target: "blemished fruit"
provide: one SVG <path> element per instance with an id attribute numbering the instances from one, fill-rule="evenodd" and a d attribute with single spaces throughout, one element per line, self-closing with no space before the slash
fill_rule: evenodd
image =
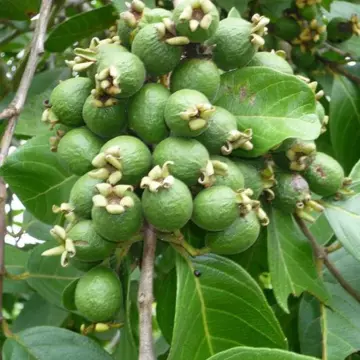
<path id="1" fill-rule="evenodd" d="M 328 41 L 336 43 L 340 43 L 345 41 L 351 38 L 353 34 L 353 26 L 352 22 L 348 19 L 340 17 L 335 17 L 331 19 L 327 25 Z"/>
<path id="2" fill-rule="evenodd" d="M 114 250 L 117 244 L 107 241 L 96 232 L 91 220 L 82 220 L 74 225 L 67 233 L 67 237 L 72 240 L 76 251 L 75 257 L 80 261 L 87 262 L 94 262 L 103 260 L 108 257 Z"/>
<path id="3" fill-rule="evenodd" d="M 83 118 L 86 125 L 93 133 L 103 138 L 110 138 L 119 135 L 123 132 L 127 120 L 126 107 L 127 103 L 124 101 L 120 101 L 114 98 L 105 98 L 104 101 L 97 99 L 92 95 L 90 95 L 85 102 L 83 109 Z M 109 101 L 110 106 L 106 105 Z"/>
<path id="4" fill-rule="evenodd" d="M 74 127 L 83 125 L 84 121 L 82 115 L 83 106 L 90 93 L 92 86 L 92 82 L 89 78 L 81 77 L 73 78 L 62 81 L 59 85 L 55 87 L 50 96 L 50 107 L 46 109 L 43 114 L 42 120 L 51 124 L 54 125 L 58 122 L 65 125 Z"/>
<path id="5" fill-rule="evenodd" d="M 62 137 L 57 148 L 57 156 L 68 166 L 70 171 L 75 174 L 80 176 L 91 170 L 93 168 L 91 163 L 93 159 L 99 151 L 103 143 L 100 139 L 85 127 L 82 127 L 71 130 Z"/>
<path id="6" fill-rule="evenodd" d="M 220 86 L 220 73 L 217 67 L 213 61 L 206 59 L 198 59 L 188 59 L 181 62 L 174 70 L 171 75 L 170 84 L 170 89 L 172 93 L 184 89 L 189 89 L 196 90 L 202 93 L 211 101 L 215 96 Z"/>
<path id="7" fill-rule="evenodd" d="M 118 277 L 111 269 L 99 266 L 92 269 L 82 276 L 76 286 L 74 297 L 75 305 L 78 311 L 86 318 L 94 323 L 101 322 L 107 322 L 113 320 L 121 308 L 123 303 L 123 297 L 121 283 Z"/>
<path id="8" fill-rule="evenodd" d="M 158 144 L 153 153 L 153 164 L 162 166 L 167 162 L 171 161 L 168 166 L 171 174 L 189 186 L 195 185 L 202 177 L 205 173 L 207 164 L 210 159 L 207 149 L 199 142 L 195 139 L 176 137 L 169 137 Z"/>
<path id="9" fill-rule="evenodd" d="M 304 173 L 304 176 L 307 181 L 309 185 L 311 190 L 317 194 L 322 196 L 326 196 L 335 195 L 340 189 L 343 185 L 344 179 L 345 178 L 344 171 L 340 164 L 333 158 L 325 153 L 317 152 L 313 161 Z"/>
<path id="10" fill-rule="evenodd" d="M 203 190 L 194 198 L 194 208 L 192 217 L 192 221 L 201 228 L 210 231 L 220 231 L 224 230 L 234 222 L 239 215 L 239 211 L 236 199 L 236 193 L 230 188 L 226 186 L 214 186 Z"/>
<path id="11" fill-rule="evenodd" d="M 246 215 L 238 217 L 231 225 L 224 230 L 219 232 L 207 232 L 205 238 L 206 246 L 214 253 L 222 255 L 231 255 L 240 253 L 246 250 L 255 243 L 260 233 L 261 225 L 255 213 L 252 211 Z"/>
<path id="12" fill-rule="evenodd" d="M 173 14 L 173 18 L 176 25 L 176 30 L 180 35 L 188 37 L 191 42 L 200 43 L 205 41 L 215 34 L 219 24 L 219 13 L 215 5 L 209 0 L 186 0 L 179 3 L 175 8 Z"/>
<path id="13" fill-rule="evenodd" d="M 291 75 L 294 73 L 292 68 L 288 62 L 285 59 L 282 52 L 277 52 L 274 51 L 270 52 L 257 52 L 247 65 L 248 66 L 263 66 L 268 67 L 281 72 Z"/>
<path id="14" fill-rule="evenodd" d="M 154 144 L 158 143 L 167 137 L 169 132 L 165 122 L 164 114 L 166 103 L 170 95 L 170 91 L 161 84 L 150 83 L 143 86 L 143 88 L 132 98 L 128 108 L 129 116 L 129 128 L 133 131 L 145 142 L 150 144 Z"/>
<path id="15" fill-rule="evenodd" d="M 165 120 L 167 125 L 174 134 L 178 136 L 195 137 L 204 132 L 207 128 L 209 119 L 215 110 L 205 95 L 195 90 L 184 89 L 176 92 L 171 95 L 168 100 L 165 109 Z"/>

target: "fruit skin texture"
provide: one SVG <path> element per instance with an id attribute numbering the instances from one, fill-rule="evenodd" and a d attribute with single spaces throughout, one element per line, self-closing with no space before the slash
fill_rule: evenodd
<path id="1" fill-rule="evenodd" d="M 134 206 L 126 209 L 125 213 L 119 214 L 109 214 L 106 209 L 102 207 L 93 207 L 92 212 L 93 225 L 98 233 L 107 240 L 113 242 L 124 242 L 128 240 L 139 231 L 142 225 L 142 212 L 140 199 L 133 193 L 128 190 L 124 195 L 131 197 L 134 201 Z"/>
<path id="2" fill-rule="evenodd" d="M 220 231 L 224 230 L 234 222 L 239 215 L 238 207 L 236 203 L 235 192 L 230 188 L 226 186 L 214 186 L 201 191 L 194 200 L 194 207 L 192 221 L 199 227 L 209 231 Z"/>
<path id="3" fill-rule="evenodd" d="M 155 144 L 166 138 L 169 132 L 166 126 L 164 116 L 165 106 L 170 94 L 169 90 L 160 84 L 149 83 L 144 86 L 131 100 L 128 111 L 129 111 L 129 126 L 144 142 L 151 144 Z"/>
<path id="4" fill-rule="evenodd" d="M 221 148 L 225 145 L 228 139 L 229 135 L 231 131 L 237 130 L 237 121 L 234 115 L 222 107 L 216 106 L 216 110 L 212 115 L 209 121 L 209 125 L 205 131 L 197 137 L 197 140 L 201 142 L 208 150 L 212 154 L 218 154 L 221 152 Z"/>
<path id="5" fill-rule="evenodd" d="M 196 185 L 200 176 L 201 178 L 201 169 L 204 169 L 207 163 L 210 158 L 207 150 L 201 143 L 194 139 L 177 137 L 169 137 L 157 145 L 153 153 L 153 164 L 162 166 L 167 161 L 171 161 L 175 163 L 168 165 L 171 174 L 189 186 Z"/>
<path id="6" fill-rule="evenodd" d="M 174 182 L 170 188 L 161 188 L 156 192 L 152 192 L 147 189 L 146 188 L 142 196 L 142 206 L 145 218 L 151 224 L 158 230 L 166 232 L 171 232 L 182 228 L 190 219 L 192 214 L 193 208 L 192 196 L 187 186 L 181 181 L 175 178 Z"/>
<path id="7" fill-rule="evenodd" d="M 352 25 L 351 21 L 348 19 L 340 17 L 336 17 L 331 19 L 329 23 L 327 25 L 327 29 L 328 37 L 329 41 L 337 43 L 340 43 L 347 40 L 351 38 L 353 34 Z"/>
<path id="8" fill-rule="evenodd" d="M 231 160 L 227 158 L 222 156 L 217 156 L 215 155 L 210 158 L 212 160 L 220 161 L 224 163 L 228 166 L 228 172 L 226 176 L 216 175 L 215 177 L 216 179 L 215 184 L 216 186 L 220 185 L 227 186 L 236 191 L 244 188 L 245 183 L 243 174 L 238 166 Z"/>
<path id="9" fill-rule="evenodd" d="M 67 133 L 64 136 L 60 141 L 58 146 L 57 153 L 60 159 L 64 161 L 69 167 L 70 171 L 75 174 L 80 176 L 91 170 L 92 168 L 91 162 L 94 157 L 99 151 L 103 143 L 98 137 L 85 127 L 82 127 L 71 130 Z"/>
<path id="10" fill-rule="evenodd" d="M 204 94 L 208 99 L 213 100 L 220 86 L 220 72 L 213 61 L 205 59 L 188 59 L 179 64 L 172 73 L 170 81 L 170 89 L 172 93 L 182 89 L 191 89 L 196 90 Z"/>
<path id="11" fill-rule="evenodd" d="M 210 104 L 206 96 L 199 92 L 195 90 L 187 89 L 182 89 L 172 94 L 169 98 L 166 105 L 165 110 L 165 120 L 167 125 L 174 134 L 180 136 L 191 137 L 195 137 L 199 135 L 206 130 L 207 127 L 197 130 L 192 130 L 189 126 L 189 121 L 183 120 L 180 116 L 181 113 L 194 106 L 200 104 Z"/>
<path id="12" fill-rule="evenodd" d="M 87 173 L 79 178 L 75 183 L 70 191 L 69 202 L 74 208 L 74 213 L 79 217 L 85 219 L 91 219 L 91 212 L 93 203 L 92 198 L 97 192 L 95 186 L 103 181 L 92 177 Z"/>
<path id="13" fill-rule="evenodd" d="M 287 74 L 293 75 L 293 70 L 289 63 L 284 59 L 280 56 L 275 53 L 269 52 L 257 52 L 251 60 L 247 65 L 248 66 L 265 66 L 284 73 Z"/>
<path id="14" fill-rule="evenodd" d="M 336 160 L 325 153 L 317 152 L 314 160 L 305 172 L 304 176 L 307 181 L 309 185 L 311 190 L 317 194 L 325 197 L 326 196 L 334 195 L 342 186 L 344 179 L 344 171 L 340 164 Z"/>
<path id="15" fill-rule="evenodd" d="M 213 51 L 213 60 L 222 70 L 229 70 L 245 66 L 252 58 L 256 52 L 256 47 L 251 43 L 250 39 L 252 24 L 245 20 L 238 18 L 228 18 L 221 21 L 220 22 L 218 29 L 214 36 L 210 40 L 210 44 L 217 44 Z"/>
<path id="16" fill-rule="evenodd" d="M 96 107 L 94 104 L 94 98 L 91 94 L 87 99 L 84 105 L 83 110 L 83 118 L 87 126 L 92 132 L 100 137 L 105 138 L 110 138 L 121 134 L 126 124 L 127 119 L 126 110 L 126 102 L 120 102 L 115 105 L 107 107 Z"/>
<path id="17" fill-rule="evenodd" d="M 297 203 L 302 202 L 307 199 L 310 195 L 310 191 L 309 186 L 307 182 L 301 175 L 294 173 L 288 173 L 282 172 L 276 174 L 277 185 L 273 189 L 276 198 L 272 202 L 273 206 L 278 208 L 285 212 L 291 213 L 295 212 Z"/>
<path id="18" fill-rule="evenodd" d="M 100 322 L 107 322 L 113 319 L 121 308 L 123 303 L 123 295 L 120 280 L 111 269 L 100 266 L 92 269 L 82 276 L 77 284 L 75 291 L 75 303 L 76 307 L 81 314 L 89 320 L 95 323 Z"/>
<path id="19" fill-rule="evenodd" d="M 67 234 L 69 239 L 73 240 L 75 246 L 76 252 L 76 258 L 81 261 L 86 262 L 94 262 L 102 260 L 110 256 L 110 255 L 115 248 L 117 244 L 107 241 L 99 235 L 97 233 L 94 228 L 93 224 L 91 220 L 84 220 L 75 224 L 70 230 Z"/>
<path id="20" fill-rule="evenodd" d="M 113 146 L 119 146 L 121 155 L 121 160 L 123 167 L 122 171 L 123 175 L 120 183 L 126 184 L 137 185 L 141 180 L 148 172 L 149 168 L 150 170 L 152 160 L 150 151 L 146 145 L 138 139 L 132 136 L 123 135 L 114 138 L 108 141 L 100 150 L 100 153 L 108 149 Z"/>
<path id="21" fill-rule="evenodd" d="M 165 42 L 166 39 L 160 39 L 155 26 L 157 24 L 150 24 L 141 29 L 135 37 L 131 47 L 132 52 L 140 58 L 145 65 L 147 72 L 153 75 L 163 75 L 173 70 L 180 61 L 182 53 L 182 46 L 178 46 L 170 45 Z"/>
<path id="22" fill-rule="evenodd" d="M 210 248 L 212 253 L 223 255 L 229 255 L 241 253 L 246 250 L 254 244 L 259 236 L 261 227 L 256 215 L 253 211 L 243 217 L 239 217 L 228 227 L 224 231 L 218 232 L 208 232 L 205 237 L 206 247 Z"/>
<path id="23" fill-rule="evenodd" d="M 62 81 L 59 85 L 55 87 L 50 96 L 51 109 L 62 124 L 70 126 L 80 126 L 84 124 L 82 113 L 83 106 L 91 90 L 93 85 L 90 79 L 82 77 L 76 77 L 78 78 L 73 78 Z"/>

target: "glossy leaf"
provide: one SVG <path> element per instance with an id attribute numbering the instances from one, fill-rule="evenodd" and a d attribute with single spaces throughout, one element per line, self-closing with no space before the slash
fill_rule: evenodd
<path id="1" fill-rule="evenodd" d="M 105 30 L 114 24 L 117 15 L 112 5 L 108 5 L 73 16 L 55 27 L 50 33 L 45 43 L 46 50 L 53 52 L 61 52 L 65 50 L 74 43 L 79 41 L 84 38 L 89 37 L 97 32 Z"/>
<path id="2" fill-rule="evenodd" d="M 33 16 L 37 14 L 40 8 L 41 0 L 0 0 L 0 7 L 1 11 L 0 16 L 2 19 L 21 20 L 30 20 Z"/>
<path id="3" fill-rule="evenodd" d="M 335 78 L 331 97 L 330 108 L 330 129 L 331 139 L 336 157 L 344 168 L 346 172 L 349 172 L 353 166 L 358 160 L 360 156 L 360 134 L 358 130 L 360 119 L 360 90 L 358 86 L 344 77 L 337 75 Z"/>
<path id="4" fill-rule="evenodd" d="M 253 279 L 239 265 L 228 259 L 215 255 L 209 255 L 191 259 L 178 256 L 177 261 L 177 292 L 175 322 L 170 354 L 168 360 L 204 360 L 221 351 L 240 345 L 263 346 L 271 348 L 286 348 L 286 340 L 276 319 L 261 290 Z M 201 273 L 200 277 L 194 275 L 195 269 Z"/>
<path id="5" fill-rule="evenodd" d="M 29 274 L 27 281 L 31 287 L 41 295 L 41 296 L 52 304 L 62 307 L 62 294 L 67 285 L 74 280 L 81 276 L 82 272 L 70 266 L 66 268 L 61 267 L 60 262 L 60 258 L 56 256 L 52 257 L 47 257 L 41 256 L 42 252 L 57 245 L 57 243 L 49 241 L 34 248 L 31 253 L 27 265 L 27 270 Z"/>
<path id="6" fill-rule="evenodd" d="M 232 349 L 222 352 L 211 357 L 207 360 L 317 360 L 314 358 L 305 356 L 281 350 L 268 349 L 264 348 L 256 349 L 258 348 L 240 347 Z"/>
<path id="7" fill-rule="evenodd" d="M 266 67 L 249 67 L 226 73 L 221 76 L 222 80 L 220 92 L 217 97 L 216 105 L 222 106 L 237 116 L 239 126 L 243 129 L 252 128 L 254 149 L 248 152 L 242 151 L 243 156 L 257 156 L 263 154 L 276 145 L 280 144 L 285 139 L 294 137 L 306 140 L 312 140 L 318 137 L 320 133 L 320 124 L 315 113 L 315 101 L 314 94 L 306 84 L 293 75 L 287 75 Z"/>
<path id="8" fill-rule="evenodd" d="M 49 138 L 50 134 L 45 134 L 36 137 L 30 140 L 9 156 L 0 171 L 0 173 L 28 210 L 37 218 L 45 223 L 52 224 L 57 217 L 52 211 L 52 204 L 59 204 L 68 200 L 70 190 L 77 177 L 71 174 L 67 168 L 60 162 L 55 153 L 51 152 L 49 146 Z"/>
<path id="9" fill-rule="evenodd" d="M 11 328 L 12 332 L 18 332 L 32 327 L 39 326 L 44 326 L 46 325 L 60 327 L 69 316 L 69 312 L 66 311 L 50 303 L 44 299 L 38 294 L 34 293 L 29 300 L 26 302 L 24 307 L 20 314 L 15 320 Z"/>
<path id="10" fill-rule="evenodd" d="M 89 338 L 75 333 L 69 330 L 48 326 L 40 326 L 31 328 L 21 332 L 7 339 L 2 350 L 3 360 L 10 360 L 74 360 L 83 359 L 90 360 L 112 360 L 111 356 L 95 342 Z"/>
<path id="11" fill-rule="evenodd" d="M 289 295 L 300 296 L 302 292 L 306 291 L 311 293 L 326 303 L 329 297 L 321 278 L 317 275 L 316 267 L 311 246 L 308 241 L 300 231 L 297 226 L 293 218 L 290 214 L 286 214 L 276 209 L 272 208 L 268 212 L 270 219 L 270 223 L 268 227 L 268 258 L 272 284 L 277 301 L 284 311 L 289 312 L 287 301 Z"/>

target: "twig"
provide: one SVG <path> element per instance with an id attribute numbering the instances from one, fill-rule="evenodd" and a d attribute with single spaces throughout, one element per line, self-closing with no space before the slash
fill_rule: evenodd
<path id="1" fill-rule="evenodd" d="M 299 227 L 305 236 L 309 241 L 313 249 L 314 255 L 315 253 L 316 259 L 321 259 L 329 271 L 339 283 L 346 292 L 347 292 L 355 299 L 360 303 L 360 294 L 348 283 L 329 259 L 327 253 L 323 247 L 318 244 L 315 238 L 308 228 L 304 221 L 299 217 L 295 214 L 295 219 Z"/>
<path id="2" fill-rule="evenodd" d="M 0 119 L 8 119 L 8 124 L 1 140 L 0 149 L 0 166 L 2 166 L 8 153 L 16 125 L 18 117 L 24 106 L 27 96 L 28 91 L 36 69 L 39 56 L 44 52 L 44 41 L 51 8 L 52 6 L 52 0 L 43 0 L 41 5 L 38 23 L 37 23 L 31 47 L 30 55 L 23 75 L 21 81 L 14 98 L 9 107 L 0 113 Z M 0 323 L 3 319 L 2 312 L 2 301 L 3 279 L 5 272 L 4 259 L 4 255 L 6 227 L 5 218 L 6 214 L 5 210 L 6 196 L 6 185 L 3 179 L 0 177 Z"/>
<path id="3" fill-rule="evenodd" d="M 155 259 L 156 241 L 157 239 L 156 234 L 153 228 L 150 224 L 145 225 L 144 238 L 144 247 L 138 296 L 139 316 L 139 334 L 140 339 L 139 354 L 139 360 L 156 360 L 155 356 L 152 332 L 152 315 L 153 293 L 154 263 Z"/>

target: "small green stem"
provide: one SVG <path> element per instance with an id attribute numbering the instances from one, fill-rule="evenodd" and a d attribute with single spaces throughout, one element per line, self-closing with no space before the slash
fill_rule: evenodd
<path id="1" fill-rule="evenodd" d="M 325 248 L 325 250 L 328 254 L 331 253 L 332 253 L 342 248 L 344 246 L 338 241 L 337 241 Z"/>

